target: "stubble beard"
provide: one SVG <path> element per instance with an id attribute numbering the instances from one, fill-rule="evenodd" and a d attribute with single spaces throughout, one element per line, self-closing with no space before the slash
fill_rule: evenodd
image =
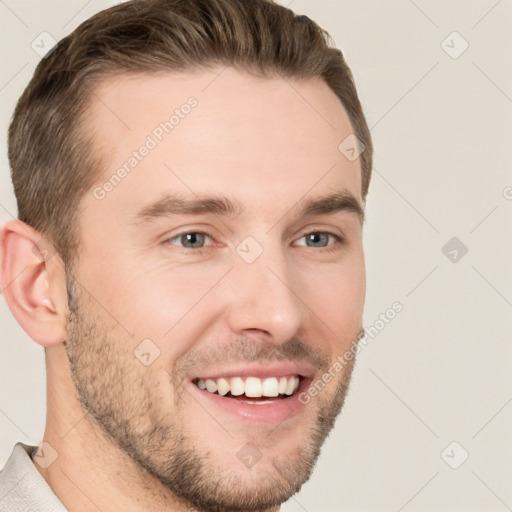
<path id="1" fill-rule="evenodd" d="M 95 428 L 99 429 L 109 441 L 121 448 L 142 471 L 156 479 L 189 509 L 194 509 L 200 512 L 223 512 L 262 511 L 275 509 L 296 493 L 309 478 L 320 454 L 322 445 L 333 427 L 345 400 L 355 360 L 346 365 L 331 397 L 317 396 L 316 405 L 313 401 L 307 407 L 317 407 L 316 415 L 308 436 L 294 455 L 286 460 L 275 459 L 274 464 L 280 478 L 257 477 L 253 480 L 228 467 L 223 467 L 214 461 L 208 449 L 200 453 L 193 439 L 189 438 L 182 426 L 180 417 L 161 410 L 155 398 L 155 383 L 148 380 L 151 375 L 126 347 L 132 346 L 126 334 L 126 344 L 119 343 L 119 335 L 113 335 L 114 328 L 106 327 L 105 322 L 88 301 L 89 308 L 70 274 L 67 279 L 68 286 L 69 312 L 67 319 L 65 345 L 77 398 L 82 408 L 88 415 Z"/>

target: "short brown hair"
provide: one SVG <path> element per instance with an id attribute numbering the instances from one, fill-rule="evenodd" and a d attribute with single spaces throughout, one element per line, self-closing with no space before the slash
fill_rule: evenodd
<path id="1" fill-rule="evenodd" d="M 71 262 L 78 248 L 77 223 L 78 207 L 84 193 L 91 188 L 99 177 L 100 162 L 82 128 L 86 103 L 91 100 L 91 89 L 103 78 L 119 73 L 145 73 L 207 68 L 214 64 L 229 65 L 261 76 L 280 75 L 289 78 L 307 79 L 321 77 L 341 101 L 347 112 L 355 134 L 366 147 L 360 157 L 362 176 L 362 194 L 365 199 L 369 187 L 372 165 L 372 145 L 370 133 L 360 103 L 351 72 L 340 50 L 334 47 L 330 35 L 306 16 L 300 16 L 270 0 L 133 0 L 115 6 L 94 15 L 61 41 L 38 65 L 33 77 L 17 104 L 9 130 L 9 157 L 20 219 L 45 235 L 53 244 L 65 262 Z"/>

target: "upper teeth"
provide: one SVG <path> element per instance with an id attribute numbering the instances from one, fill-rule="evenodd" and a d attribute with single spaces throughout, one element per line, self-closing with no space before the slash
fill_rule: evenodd
<path id="1" fill-rule="evenodd" d="M 241 377 L 212 379 L 198 379 L 197 386 L 202 389 L 214 393 L 216 392 L 224 397 L 230 391 L 232 395 L 237 396 L 244 394 L 248 397 L 259 397 L 263 396 L 270 397 L 275 397 L 281 394 L 291 395 L 298 389 L 299 383 L 299 376 L 290 376 L 286 377 L 270 377 L 263 379 L 255 377 L 246 377 L 245 380 Z"/>

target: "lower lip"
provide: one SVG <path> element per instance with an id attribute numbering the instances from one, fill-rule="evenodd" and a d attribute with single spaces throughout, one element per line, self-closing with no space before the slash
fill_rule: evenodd
<path id="1" fill-rule="evenodd" d="M 219 409 L 235 417 L 240 421 L 249 424 L 263 424 L 280 423 L 295 416 L 301 411 L 304 406 L 298 399 L 300 393 L 306 390 L 310 383 L 311 379 L 307 378 L 302 378 L 299 387 L 295 394 L 287 398 L 279 399 L 271 403 L 261 404 L 256 403 L 254 404 L 245 403 L 235 398 L 230 398 L 206 391 L 201 389 L 190 381 L 191 392 L 201 400 L 206 400 Z"/>

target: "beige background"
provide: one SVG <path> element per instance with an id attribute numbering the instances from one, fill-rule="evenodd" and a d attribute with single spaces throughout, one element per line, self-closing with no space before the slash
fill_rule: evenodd
<path id="1" fill-rule="evenodd" d="M 405 307 L 362 351 L 347 405 L 322 453 L 313 477 L 282 511 L 512 511 L 512 371 L 512 271 L 512 172 L 512 60 L 511 1 L 507 0 L 446 1 L 413 0 L 286 0 L 281 3 L 313 18 L 330 31 L 352 67 L 375 140 L 376 156 L 365 230 L 368 278 L 365 326 L 370 326 L 397 300 Z M 5 136 L 13 105 L 27 83 L 39 58 L 30 43 L 44 30 L 58 40 L 88 16 L 114 2 L 96 1 L 36 1 L 0 0 L 0 98 L 1 104 L 0 223 L 17 214 L 8 171 Z M 38 444 L 44 431 L 45 385 L 43 349 L 30 340 L 15 322 L 4 301 L 0 299 L 0 468 L 5 462 L 17 440 Z M 456 247 L 442 248 L 454 236 L 469 249 L 463 257 Z M 470 457 L 456 469 L 463 459 L 466 451 Z"/>

